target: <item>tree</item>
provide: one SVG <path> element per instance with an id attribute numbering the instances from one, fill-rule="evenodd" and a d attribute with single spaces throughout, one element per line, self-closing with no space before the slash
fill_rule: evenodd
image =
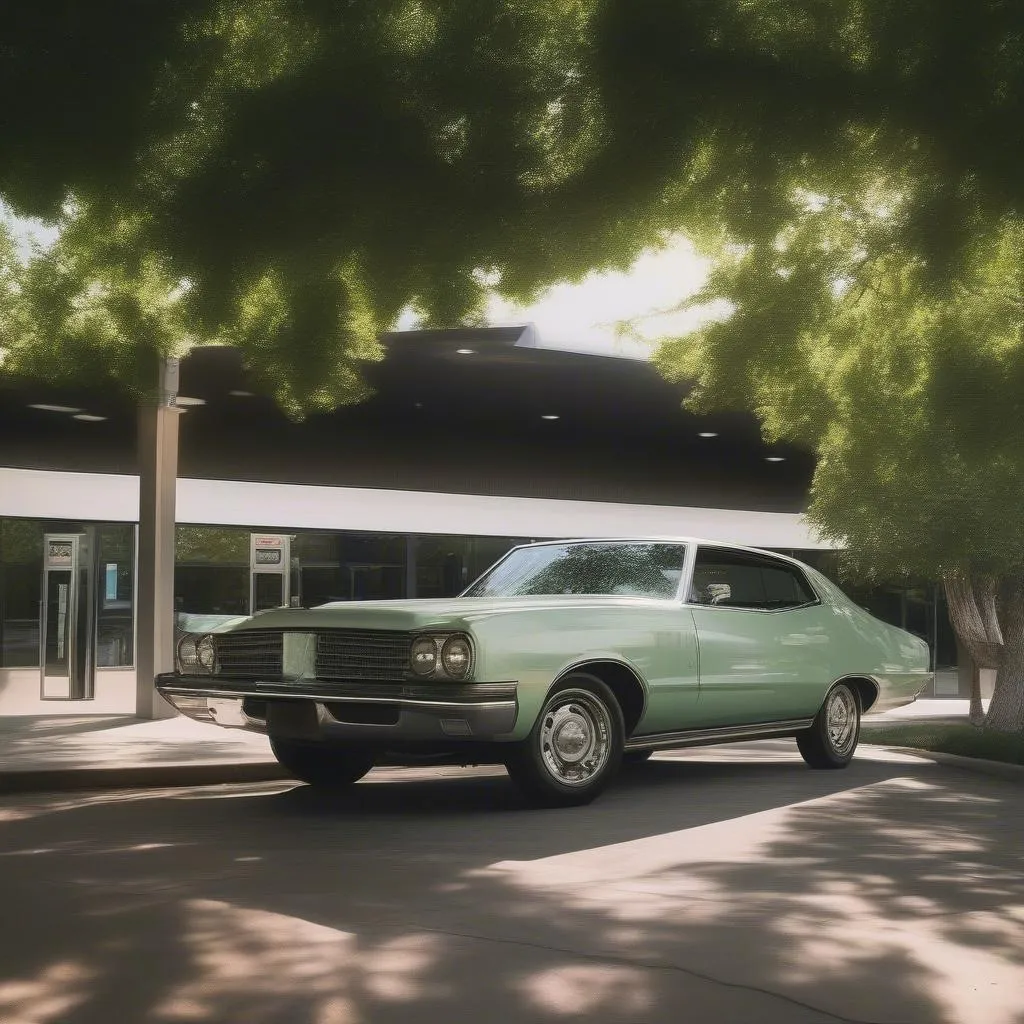
<path id="1" fill-rule="evenodd" d="M 361 0 L 341 6 L 317 0 L 188 0 L 178 5 L 107 0 L 84 9 L 67 0 L 22 6 L 0 28 L 0 78 L 22 98 L 0 110 L 6 151 L 0 161 L 0 195 L 19 213 L 59 218 L 64 231 L 56 248 L 35 260 L 12 295 L 2 339 L 8 372 L 79 378 L 90 365 L 135 389 L 151 379 L 155 356 L 179 354 L 197 340 L 225 340 L 240 347 L 250 368 L 294 415 L 362 397 L 361 364 L 380 356 L 376 338 L 411 304 L 431 323 L 453 324 L 471 317 L 496 274 L 521 291 L 556 278 L 576 259 L 571 235 L 612 236 L 555 214 L 558 190 L 587 157 L 595 114 L 585 76 L 587 2 L 551 5 L 540 0 L 456 0 L 428 7 L 411 0 Z M 628 261 L 656 233 L 637 223 L 615 245 L 591 246 L 588 262 Z"/>
<path id="2" fill-rule="evenodd" d="M 905 242 L 910 208 L 898 188 L 878 186 L 859 195 L 805 197 L 803 210 L 771 241 L 719 251 L 719 261 L 697 303 L 728 299 L 732 311 L 689 337 L 666 343 L 657 360 L 665 373 L 698 381 L 688 401 L 693 408 L 731 407 L 755 410 L 769 440 L 799 442 L 818 453 L 808 515 L 826 537 L 848 545 L 851 562 L 870 576 L 922 575 L 944 581 L 955 629 L 979 667 L 999 668 L 986 725 L 1006 731 L 1024 731 L 1024 534 L 1019 517 L 1024 490 L 1024 223 L 1004 217 L 971 240 L 955 276 L 936 281 L 920 254 Z"/>
<path id="3" fill-rule="evenodd" d="M 882 485 L 896 472 L 925 497 L 936 491 L 898 456 L 931 435 L 949 443 L 949 461 L 933 467 L 948 487 L 960 557 L 941 560 L 943 574 L 966 573 L 962 636 L 979 626 L 1003 665 L 992 722 L 1017 721 L 1003 694 L 1018 692 L 1007 624 L 1014 620 L 1017 542 L 1002 528 L 1003 548 L 984 544 L 981 532 L 996 524 L 992 494 L 1015 494 L 1014 427 L 990 449 L 978 444 L 983 429 L 1015 415 L 1013 241 L 1024 204 L 1024 58 L 1024 8 L 1001 0 L 792 0 L 680 2 L 676 0 L 453 0 L 429 6 L 413 0 L 96 0 L 51 0 L 15 6 L 1 25 L 0 196 L 21 212 L 65 219 L 61 244 L 28 268 L 0 267 L 0 341 L 6 372 L 80 376 L 88 365 L 137 389 L 148 389 L 156 360 L 201 339 L 228 340 L 293 415 L 361 396 L 361 363 L 378 355 L 376 336 L 409 304 L 438 326 L 472 319 L 490 286 L 521 300 L 551 281 L 625 264 L 669 231 L 688 230 L 710 245 L 719 234 L 747 248 L 708 294 L 736 294 L 738 314 L 696 346 L 698 370 L 705 402 L 748 358 L 769 432 L 812 439 L 822 454 L 814 506 L 825 514 L 826 486 L 868 488 L 881 504 L 858 519 L 870 541 L 896 520 Z M 998 386 L 977 414 L 956 385 L 962 378 Z M 853 399 L 860 376 L 888 387 L 889 407 Z M 884 438 L 897 410 L 907 441 L 886 460 Z M 958 411 L 951 427 L 938 412 L 940 394 Z M 852 405 L 864 422 L 836 434 Z M 829 367 L 807 339 L 828 339 Z M 819 218 L 806 205 L 816 196 L 828 197 Z M 999 579 L 998 598 L 987 598 L 988 578 Z M 830 400 L 811 398 L 828 380 Z"/>
<path id="4" fill-rule="evenodd" d="M 180 307 L 186 329 L 175 344 L 215 338 L 238 344 L 251 366 L 295 415 L 361 394 L 360 365 L 377 354 L 375 335 L 409 304 L 438 326 L 474 317 L 489 286 L 525 300 L 544 284 L 627 263 L 669 231 L 725 225 L 742 239 L 773 237 L 794 213 L 794 185 L 827 192 L 883 169 L 908 181 L 906 240 L 940 275 L 954 269 L 980 218 L 1014 210 L 1023 202 L 1024 74 L 1017 41 L 1024 35 L 1024 10 L 1000 0 L 861 0 L 680 3 L 676 0 L 450 0 L 430 6 L 411 0 L 181 0 L 170 5 L 159 0 L 42 0 L 14 6 L 0 25 L 0 139 L 0 193 L 18 212 L 71 219 L 80 227 L 66 273 L 87 275 L 77 291 L 91 299 L 138 277 L 146 290 L 158 279 Z M 23 364 L 59 371 L 64 342 L 51 335 Z M 122 363 L 164 343 L 141 335 L 114 360 L 117 377 L 146 378 Z"/>

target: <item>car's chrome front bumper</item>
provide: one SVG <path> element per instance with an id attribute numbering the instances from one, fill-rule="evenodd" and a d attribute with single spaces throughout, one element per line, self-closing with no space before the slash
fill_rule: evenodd
<path id="1" fill-rule="evenodd" d="M 500 738 L 512 732 L 518 715 L 517 683 L 330 683 L 313 680 L 283 683 L 176 674 L 160 674 L 156 680 L 157 691 L 185 716 L 223 726 L 304 738 L 349 740 L 363 742 L 466 740 Z"/>

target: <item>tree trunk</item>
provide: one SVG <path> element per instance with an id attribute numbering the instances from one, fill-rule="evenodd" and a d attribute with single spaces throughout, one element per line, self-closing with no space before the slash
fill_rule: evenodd
<path id="1" fill-rule="evenodd" d="M 1024 733 L 1024 580 L 1014 578 L 1003 582 L 999 611 L 1002 622 L 1002 654 L 996 678 L 995 686 L 985 723 L 986 728 L 1005 732 Z"/>
<path id="2" fill-rule="evenodd" d="M 981 668 L 972 660 L 972 670 L 970 696 L 969 720 L 972 725 L 980 727 L 984 725 L 985 719 L 985 713 L 981 696 Z"/>
<path id="3" fill-rule="evenodd" d="M 1003 639 L 1000 627 L 996 597 L 996 580 L 991 577 L 970 575 L 952 574 L 943 579 L 951 622 L 958 637 L 969 652 L 977 669 L 997 669 L 1000 663 Z"/>

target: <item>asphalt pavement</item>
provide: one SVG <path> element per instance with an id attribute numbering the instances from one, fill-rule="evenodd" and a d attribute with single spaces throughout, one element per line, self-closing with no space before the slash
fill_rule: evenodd
<path id="1" fill-rule="evenodd" d="M 426 1024 L 584 1021 L 588 1024 L 799 1024 L 836 1021 L 955 1024 L 1024 1024 L 1024 790 L 1017 784 L 866 746 L 845 772 L 810 772 L 786 740 L 661 755 L 631 770 L 595 805 L 566 811 L 530 811 L 501 770 L 374 772 L 345 795 L 330 797 L 290 782 L 81 793 L 8 795 L 0 799 L 0 1016 L 4 1024 L 221 1021 L 249 1024 Z"/>

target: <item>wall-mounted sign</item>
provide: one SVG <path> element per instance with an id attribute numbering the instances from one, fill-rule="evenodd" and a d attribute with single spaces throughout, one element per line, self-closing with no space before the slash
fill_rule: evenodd
<path id="1" fill-rule="evenodd" d="M 72 540 L 47 540 L 46 561 L 47 568 L 73 568 L 74 545 Z"/>
<path id="2" fill-rule="evenodd" d="M 289 566 L 290 536 L 284 535 L 255 534 L 251 535 L 250 552 L 250 569 L 254 572 L 276 572 L 283 573 L 287 571 Z"/>

